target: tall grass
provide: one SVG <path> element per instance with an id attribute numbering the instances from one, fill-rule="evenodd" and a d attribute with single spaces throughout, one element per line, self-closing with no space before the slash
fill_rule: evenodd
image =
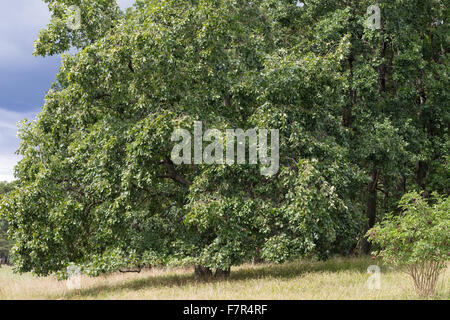
<path id="1" fill-rule="evenodd" d="M 192 268 L 149 269 L 137 274 L 113 274 L 96 278 L 82 277 L 82 290 L 68 290 L 65 283 L 57 281 L 54 277 L 38 278 L 29 274 L 19 275 L 13 274 L 11 268 L 0 268 L 0 299 L 244 299 L 401 299 L 419 299 L 413 289 L 412 279 L 402 271 L 381 267 L 381 289 L 369 289 L 366 283 L 370 275 L 367 271 L 368 266 L 379 262 L 364 258 L 334 258 L 324 262 L 308 261 L 298 261 L 280 265 L 264 264 L 255 266 L 248 264 L 233 268 L 229 279 L 200 282 L 194 279 Z M 450 299 L 450 276 L 447 268 L 439 278 L 436 299 Z"/>

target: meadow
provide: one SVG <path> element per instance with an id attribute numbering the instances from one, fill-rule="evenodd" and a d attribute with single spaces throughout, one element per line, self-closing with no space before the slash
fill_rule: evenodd
<path id="1" fill-rule="evenodd" d="M 82 276 L 81 290 L 68 290 L 65 282 L 56 280 L 53 276 L 41 278 L 29 274 L 15 275 L 11 268 L 3 266 L 0 270 L 0 299 L 48 299 L 52 300 L 77 299 L 169 299 L 241 299 L 245 300 L 262 299 L 285 299 L 292 300 L 315 299 L 364 299 L 418 299 L 409 276 L 400 270 L 383 266 L 379 261 L 368 258 L 333 258 L 325 262 L 304 260 L 286 263 L 282 265 L 264 264 L 253 265 L 247 264 L 232 268 L 230 278 L 225 280 L 214 279 L 207 281 L 197 281 L 194 277 L 192 268 L 155 268 L 144 270 L 140 273 L 116 273 L 95 278 Z M 449 267 L 440 275 L 437 291 L 434 299 L 450 299 L 450 276 Z M 366 282 L 371 275 L 366 270 L 371 265 L 377 265 L 381 267 L 380 289 L 369 289 Z"/>

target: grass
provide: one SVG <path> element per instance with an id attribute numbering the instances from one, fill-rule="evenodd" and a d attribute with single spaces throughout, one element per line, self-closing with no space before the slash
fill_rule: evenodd
<path id="1" fill-rule="evenodd" d="M 298 261 L 280 265 L 264 264 L 255 266 L 248 264 L 233 268 L 229 279 L 201 282 L 194 280 L 192 268 L 149 269 L 137 274 L 113 274 L 96 278 L 83 277 L 81 290 L 68 290 L 65 283 L 57 281 L 54 277 L 37 278 L 29 274 L 18 275 L 13 273 L 10 267 L 0 267 L 0 299 L 169 299 L 240 299 L 244 300 L 261 299 L 388 299 L 418 299 L 414 292 L 412 281 L 409 276 L 400 271 L 381 266 L 381 289 L 367 289 L 366 282 L 370 276 L 367 272 L 367 266 L 381 263 L 365 258 L 334 258 L 324 262 Z M 441 274 L 435 299 L 450 299 L 450 277 L 448 268 Z"/>

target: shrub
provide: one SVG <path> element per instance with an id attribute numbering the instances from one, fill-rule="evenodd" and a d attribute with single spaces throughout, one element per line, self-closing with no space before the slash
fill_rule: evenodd
<path id="1" fill-rule="evenodd" d="M 413 278 L 416 291 L 421 296 L 430 296 L 434 294 L 440 272 L 444 269 L 449 258 L 449 229 L 450 225 L 449 202 L 449 196 L 445 199 L 435 193 L 428 199 L 424 199 L 416 191 L 404 195 L 399 203 L 402 213 L 396 216 L 392 214 L 387 215 L 385 219 L 369 231 L 366 236 L 380 248 L 374 255 L 381 257 L 385 263 L 406 268 L 407 273 Z"/>

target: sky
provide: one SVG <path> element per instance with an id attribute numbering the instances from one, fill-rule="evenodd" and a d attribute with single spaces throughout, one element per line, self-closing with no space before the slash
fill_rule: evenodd
<path id="1" fill-rule="evenodd" d="M 60 67 L 60 55 L 45 58 L 32 56 L 33 42 L 37 37 L 39 30 L 49 24 L 50 16 L 47 6 L 42 0 L 0 0 L 2 4 L 0 12 L 0 181 L 14 181 L 13 170 L 14 166 L 21 159 L 15 152 L 20 144 L 17 135 L 17 122 L 23 119 L 34 120 L 44 103 L 44 97 L 55 77 Z M 135 0 L 117 0 L 123 10 L 132 5 Z"/>

